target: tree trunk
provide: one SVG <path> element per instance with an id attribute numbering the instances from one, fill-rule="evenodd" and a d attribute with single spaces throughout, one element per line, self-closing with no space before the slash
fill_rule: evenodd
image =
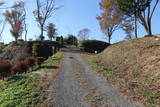
<path id="1" fill-rule="evenodd" d="M 137 15 L 135 13 L 134 20 L 134 28 L 135 38 L 137 38 Z"/>
<path id="2" fill-rule="evenodd" d="M 25 41 L 27 41 L 27 30 L 25 30 Z"/>
<path id="3" fill-rule="evenodd" d="M 111 36 L 108 36 L 108 41 L 110 45 L 111 40 Z"/>
<path id="4" fill-rule="evenodd" d="M 41 25 L 41 29 L 40 40 L 43 40 L 44 39 L 43 32 L 43 25 Z"/>
<path id="5" fill-rule="evenodd" d="M 151 25 L 151 20 L 149 18 L 147 22 L 148 23 L 148 27 L 147 31 L 149 36 L 152 36 L 152 32 Z"/>

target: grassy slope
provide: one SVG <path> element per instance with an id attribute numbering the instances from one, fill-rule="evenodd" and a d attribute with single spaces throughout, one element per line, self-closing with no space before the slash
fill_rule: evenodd
<path id="1" fill-rule="evenodd" d="M 159 90 L 160 84 L 160 41 L 156 41 L 155 38 L 149 37 L 147 38 L 125 41 L 115 44 L 109 47 L 103 52 L 94 57 L 90 58 L 90 62 L 92 66 L 93 66 L 108 80 L 118 88 L 124 93 L 128 95 L 131 99 L 137 100 L 141 102 L 147 106 L 159 106 L 160 104 L 160 88 Z"/>
<path id="2" fill-rule="evenodd" d="M 13 76 L 10 77 L 5 79 L 5 80 L 0 82 L 0 107 L 33 107 L 37 105 L 37 103 L 42 103 L 47 93 L 46 91 L 49 85 L 49 79 L 48 75 L 40 75 L 39 76 L 40 72 L 46 71 L 51 73 L 55 76 L 57 72 L 53 71 L 52 65 L 53 67 L 57 66 L 58 67 L 60 62 L 61 56 L 62 58 L 62 53 L 60 52 L 55 55 L 51 57 L 42 64 L 40 68 L 36 71 L 31 73 L 26 73 Z M 42 74 L 44 74 L 43 72 Z M 53 77 L 52 78 L 53 80 Z"/>

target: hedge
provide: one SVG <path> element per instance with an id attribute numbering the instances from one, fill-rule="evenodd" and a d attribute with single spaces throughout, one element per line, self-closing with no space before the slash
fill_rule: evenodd
<path id="1" fill-rule="evenodd" d="M 94 40 L 83 40 L 85 41 L 81 41 L 80 46 L 80 48 L 86 52 L 93 53 L 95 53 L 96 50 L 99 54 L 101 52 L 111 44 L 102 41 Z"/>

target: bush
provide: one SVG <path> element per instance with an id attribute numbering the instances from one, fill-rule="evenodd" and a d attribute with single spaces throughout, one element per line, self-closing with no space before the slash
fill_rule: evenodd
<path id="1" fill-rule="evenodd" d="M 27 72 L 27 71 L 29 67 L 28 67 L 26 62 L 25 61 L 21 61 L 17 63 L 12 69 L 13 72 L 16 73 L 22 73 Z"/>
<path id="2" fill-rule="evenodd" d="M 49 44 L 45 44 L 45 43 L 40 42 L 38 43 L 34 43 L 32 47 L 32 54 L 37 57 L 47 57 L 52 55 L 52 53 L 53 55 L 52 48 Z"/>
<path id="3" fill-rule="evenodd" d="M 56 41 L 62 46 L 64 45 L 64 41 L 63 36 L 59 37 L 56 37 Z"/>
<path id="4" fill-rule="evenodd" d="M 0 77 L 5 77 L 10 75 L 11 74 L 11 70 L 12 66 L 10 61 L 6 60 L 2 60 L 1 62 L 0 60 Z"/>
<path id="5" fill-rule="evenodd" d="M 78 40 L 75 36 L 71 35 L 68 36 L 68 37 L 64 39 L 64 42 L 69 45 L 73 45 L 77 46 L 78 44 Z"/>
<path id="6" fill-rule="evenodd" d="M 25 61 L 28 67 L 32 67 L 32 66 L 36 65 L 36 58 L 34 57 L 27 57 L 29 58 L 25 59 Z"/>
<path id="7" fill-rule="evenodd" d="M 43 57 L 38 57 L 36 58 L 37 60 L 37 65 L 40 65 L 47 59 Z"/>
<path id="8" fill-rule="evenodd" d="M 96 50 L 98 53 L 102 52 L 105 48 L 109 46 L 110 44 L 102 41 L 94 40 L 84 40 L 86 41 L 82 41 L 80 45 L 80 46 L 85 52 L 94 53 L 95 53 Z"/>
<path id="9" fill-rule="evenodd" d="M 46 40 L 44 41 L 33 41 L 29 43 L 33 46 L 31 46 L 32 48 L 32 55 L 33 55 L 37 57 L 45 57 L 52 56 L 53 52 L 52 47 L 56 47 L 54 48 L 59 49 L 61 47 L 60 43 L 55 41 Z"/>

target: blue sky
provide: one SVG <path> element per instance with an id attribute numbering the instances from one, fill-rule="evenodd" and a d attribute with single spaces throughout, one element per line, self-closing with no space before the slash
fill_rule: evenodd
<path id="1" fill-rule="evenodd" d="M 58 4 L 61 5 L 65 5 L 61 9 L 57 11 L 49 21 L 55 23 L 58 30 L 58 34 L 61 35 L 65 36 L 64 37 L 68 34 L 72 34 L 77 35 L 78 31 L 84 28 L 88 28 L 91 30 L 90 39 L 96 39 L 106 41 L 104 38 L 103 34 L 100 29 L 98 21 L 96 20 L 96 16 L 100 14 L 99 3 L 102 0 L 58 0 Z M 35 0 L 24 0 L 27 1 L 26 7 L 27 9 L 27 14 L 28 34 L 28 39 L 31 38 L 35 39 L 39 34 L 39 29 L 32 13 L 35 8 Z M 152 24 L 153 28 L 153 34 L 160 34 L 160 16 L 159 12 L 160 8 L 160 5 L 159 4 L 154 15 Z M 125 37 L 124 31 L 118 30 L 113 35 L 111 42 L 114 43 L 123 40 Z M 11 26 L 7 25 L 3 34 L 3 40 L 6 44 L 7 43 L 14 40 L 11 35 L 9 29 L 10 31 L 10 27 Z M 139 37 L 143 37 L 146 34 L 142 26 L 140 25 L 138 26 L 139 30 L 138 31 Z M 8 1 L 6 0 L 8 4 L 6 5 L 12 5 L 15 0 L 10 0 Z M 0 14 L 2 15 L 3 11 L 1 10 Z"/>

